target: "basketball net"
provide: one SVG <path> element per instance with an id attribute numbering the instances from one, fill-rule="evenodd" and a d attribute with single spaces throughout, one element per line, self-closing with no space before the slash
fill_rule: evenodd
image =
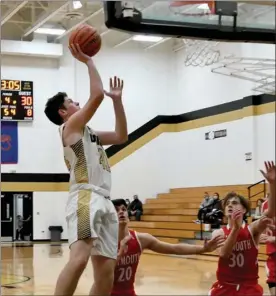
<path id="1" fill-rule="evenodd" d="M 189 39 L 184 39 L 183 44 L 179 49 L 184 49 L 185 66 L 206 66 L 211 65 L 219 60 L 220 56 L 220 51 L 216 48 L 219 43 L 210 41 Z M 215 1 L 205 1 L 195 0 L 193 1 L 174 1 L 170 3 L 169 8 L 171 12 L 182 17 L 187 17 L 187 24 L 189 21 L 188 17 L 195 17 L 212 18 L 215 12 Z M 182 20 L 185 22 L 185 19 Z"/>
<path id="2" fill-rule="evenodd" d="M 211 65 L 218 62 L 220 58 L 220 51 L 217 47 L 219 43 L 220 42 L 218 42 L 203 40 L 183 39 L 183 45 L 179 48 L 174 51 L 177 51 L 183 48 L 184 54 L 184 60 L 185 66 L 200 66 L 202 67 Z"/>

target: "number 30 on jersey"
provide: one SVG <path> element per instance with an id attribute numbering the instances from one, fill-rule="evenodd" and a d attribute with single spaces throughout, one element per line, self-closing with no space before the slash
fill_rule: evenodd
<path id="1" fill-rule="evenodd" d="M 233 268 L 236 267 L 243 267 L 244 265 L 244 255 L 242 253 L 236 254 L 232 253 L 230 258 L 230 262 L 229 267 Z"/>

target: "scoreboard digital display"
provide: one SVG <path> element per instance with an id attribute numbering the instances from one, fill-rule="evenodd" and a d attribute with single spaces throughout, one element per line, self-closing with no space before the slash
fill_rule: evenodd
<path id="1" fill-rule="evenodd" d="M 33 81 L 7 80 L 1 80 L 1 120 L 6 121 L 33 121 Z"/>

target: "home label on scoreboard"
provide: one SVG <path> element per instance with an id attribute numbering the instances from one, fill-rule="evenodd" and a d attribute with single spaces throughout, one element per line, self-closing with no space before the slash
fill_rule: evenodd
<path id="1" fill-rule="evenodd" d="M 33 121 L 33 81 L 7 80 L 1 80 L 1 120 L 6 121 Z"/>

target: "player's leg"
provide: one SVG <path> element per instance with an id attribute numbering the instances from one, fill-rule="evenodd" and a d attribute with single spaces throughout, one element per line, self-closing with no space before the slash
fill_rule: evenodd
<path id="1" fill-rule="evenodd" d="M 56 284 L 55 295 L 60 296 L 64 295 L 68 296 L 73 295 L 76 289 L 79 279 L 87 265 L 87 263 L 90 257 L 91 249 L 94 241 L 90 238 L 90 239 L 79 240 L 74 243 L 70 246 L 70 255 L 69 260 L 60 274 Z"/>
<path id="2" fill-rule="evenodd" d="M 90 295 L 110 295 L 110 294 L 112 290 L 114 278 L 114 271 L 116 263 L 116 260 L 114 259 L 109 258 L 101 256 L 92 256 L 92 262 L 94 273 L 94 282 L 92 287 L 90 291 Z"/>
<path id="3" fill-rule="evenodd" d="M 137 210 L 135 214 L 136 221 L 140 221 L 141 220 L 142 212 L 138 210 Z"/>
<path id="4" fill-rule="evenodd" d="M 273 296 L 271 295 L 275 296 L 276 294 L 276 254 L 271 254 L 268 258 L 266 263 L 267 281 L 268 286 L 270 291 L 270 295 Z"/>
<path id="5" fill-rule="evenodd" d="M 89 295 L 110 295 L 113 286 L 114 276 L 114 271 L 116 264 L 118 249 L 118 219 L 116 211 L 114 205 L 109 199 L 103 200 L 101 198 L 100 202 L 103 202 L 105 207 L 105 213 L 102 218 L 101 221 L 98 240 L 96 241 L 93 249 L 91 258 L 94 272 L 94 282 Z"/>
<path id="6" fill-rule="evenodd" d="M 67 218 L 66 216 L 68 227 L 68 238 L 70 246 L 70 256 L 68 262 L 61 273 L 56 284 L 55 295 L 73 295 L 78 283 L 79 279 L 83 272 L 91 255 L 91 250 L 97 237 L 97 231 L 91 226 L 91 220 L 94 220 L 97 213 L 94 204 L 91 190 L 80 190 L 73 193 L 70 197 L 70 202 L 67 208 Z"/>
<path id="7" fill-rule="evenodd" d="M 275 296 L 276 294 L 276 282 L 275 284 L 276 280 L 275 279 L 275 282 L 273 283 L 268 283 L 268 285 L 270 293 L 271 296 Z"/>

